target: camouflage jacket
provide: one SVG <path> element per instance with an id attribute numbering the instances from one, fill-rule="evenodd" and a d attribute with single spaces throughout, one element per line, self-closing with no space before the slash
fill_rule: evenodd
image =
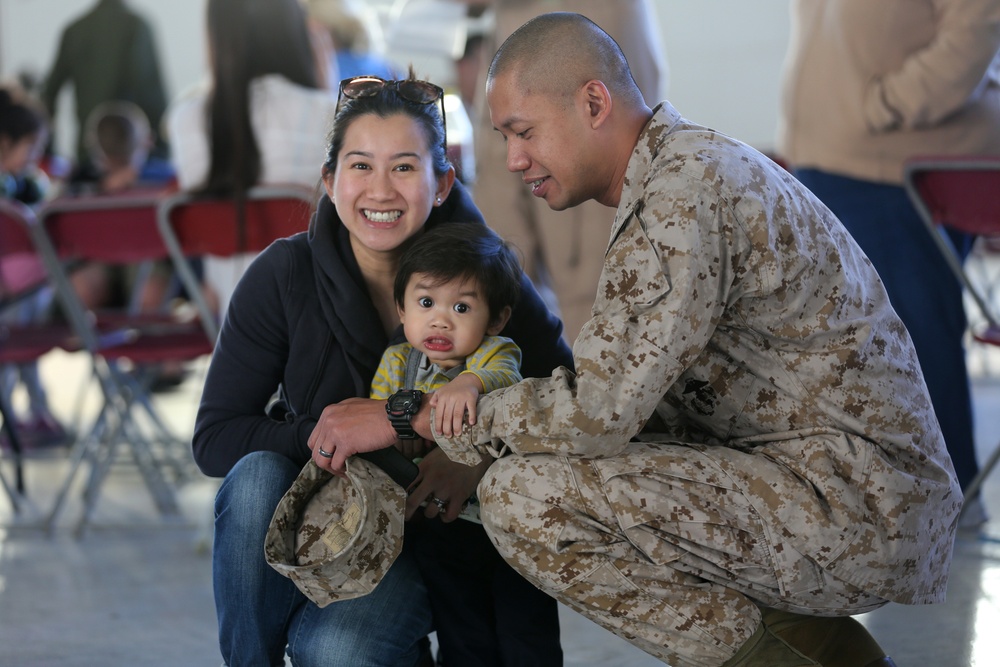
<path id="1" fill-rule="evenodd" d="M 833 214 L 786 172 L 747 145 L 683 119 L 669 103 L 661 103 L 641 135 L 629 162 L 593 312 L 573 347 L 577 374 L 558 368 L 551 378 L 530 379 L 480 399 L 478 423 L 458 437 L 436 439 L 452 459 L 472 464 L 485 455 L 545 453 L 578 457 L 615 457 L 632 438 L 683 443 L 707 451 L 720 447 L 750 452 L 749 464 L 730 473 L 774 523 L 775 534 L 839 577 L 868 591 L 899 602 L 931 602 L 943 599 L 961 495 L 907 331 L 891 307 L 876 271 Z M 792 470 L 803 483 L 793 488 L 770 489 L 768 471 L 776 463 Z"/>

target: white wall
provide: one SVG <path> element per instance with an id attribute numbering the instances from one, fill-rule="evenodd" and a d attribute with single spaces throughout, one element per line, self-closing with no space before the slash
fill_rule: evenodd
<path id="1" fill-rule="evenodd" d="M 688 118 L 727 133 L 763 149 L 772 147 L 778 101 L 778 82 L 788 34 L 788 0 L 653 0 L 661 28 L 670 71 L 668 98 Z M 71 20 L 88 9 L 95 0 L 0 0 L 0 78 L 10 78 L 24 69 L 43 77 L 52 63 L 62 28 Z M 128 0 L 130 5 L 154 23 L 168 94 L 173 96 L 202 77 L 205 70 L 203 26 L 204 0 Z M 65 90 L 58 122 L 60 151 L 72 144 L 71 103 Z"/>
<path id="2" fill-rule="evenodd" d="M 724 132 L 759 148 L 768 149 L 773 146 L 777 120 L 780 72 L 787 45 L 790 26 L 787 0 L 654 0 L 670 70 L 670 82 L 667 96 L 675 107 L 690 120 Z"/>

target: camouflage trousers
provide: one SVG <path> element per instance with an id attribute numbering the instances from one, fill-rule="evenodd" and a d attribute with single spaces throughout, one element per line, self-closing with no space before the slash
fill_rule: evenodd
<path id="1" fill-rule="evenodd" d="M 544 455 L 510 456 L 497 460 L 478 487 L 484 524 L 503 557 L 530 581 L 571 608 L 674 667 L 721 665 L 735 653 L 760 624 L 759 606 L 830 616 L 860 613 L 882 606 L 886 601 L 836 579 L 782 540 L 782 528 L 754 509 L 763 504 L 737 487 L 717 457 L 747 454 L 724 448 L 692 447 L 674 443 L 631 443 L 623 454 L 609 459 L 582 459 Z M 759 485 L 764 494 L 786 494 L 792 503 L 804 482 L 779 464 L 774 464 L 774 477 Z"/>

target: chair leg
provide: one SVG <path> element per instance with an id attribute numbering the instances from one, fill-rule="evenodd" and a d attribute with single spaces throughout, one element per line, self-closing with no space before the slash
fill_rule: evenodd
<path id="1" fill-rule="evenodd" d="M 9 440 L 14 464 L 14 488 L 12 488 L 2 470 L 0 470 L 0 481 L 11 501 L 15 514 L 20 512 L 19 498 L 24 497 L 25 491 L 23 464 L 23 450 L 20 438 L 13 425 L 12 412 L 5 396 L 0 393 L 0 417 L 3 421 L 2 427 Z"/>
<path id="2" fill-rule="evenodd" d="M 970 506 L 971 501 L 978 493 L 982 485 L 1000 459 L 1000 443 L 998 443 L 988 460 L 980 469 L 979 473 L 972 479 L 963 491 L 965 498 L 962 513 Z"/>
<path id="3" fill-rule="evenodd" d="M 0 393 L 0 414 L 3 420 L 3 429 L 6 433 L 10 442 L 15 464 L 15 482 L 17 491 L 23 496 L 25 492 L 25 488 L 23 474 L 23 446 L 19 435 L 14 427 L 13 416 L 13 411 L 8 403 L 7 398 Z"/>
<path id="4" fill-rule="evenodd" d="M 88 435 L 76 441 L 70 451 L 70 467 L 59 489 L 55 500 L 45 520 L 45 525 L 47 532 L 52 533 L 57 518 L 60 513 L 79 470 L 83 463 L 88 460 L 93 466 L 95 460 L 98 455 L 104 433 L 107 427 L 105 410 L 98 416 Z"/>

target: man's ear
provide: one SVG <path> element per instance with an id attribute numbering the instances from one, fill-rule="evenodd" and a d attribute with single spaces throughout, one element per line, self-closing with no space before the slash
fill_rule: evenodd
<path id="1" fill-rule="evenodd" d="M 490 323 L 486 333 L 491 336 L 499 334 L 506 325 L 510 318 L 512 313 L 512 308 L 509 306 L 505 306 L 496 319 Z"/>
<path id="2" fill-rule="evenodd" d="M 595 129 L 601 126 L 609 117 L 613 104 L 611 93 L 603 82 L 595 79 L 589 81 L 581 87 L 579 93 L 586 108 L 587 114 L 591 127 Z"/>

